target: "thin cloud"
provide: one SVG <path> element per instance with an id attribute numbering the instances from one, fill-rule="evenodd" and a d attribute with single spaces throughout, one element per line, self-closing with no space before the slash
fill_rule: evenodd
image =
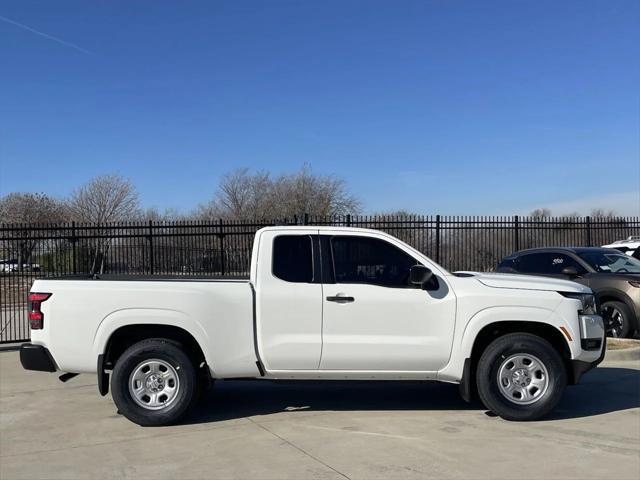
<path id="1" fill-rule="evenodd" d="M 56 37 L 40 31 L 28 26 L 8 18 L 0 15 L 0 20 L 5 22 L 11 24 L 45 38 L 53 41 L 65 46 L 72 48 L 85 54 L 92 55 L 93 53 L 79 46 Z"/>

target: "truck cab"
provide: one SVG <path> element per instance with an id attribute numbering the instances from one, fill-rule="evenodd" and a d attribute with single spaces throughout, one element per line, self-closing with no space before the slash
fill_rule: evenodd
<path id="1" fill-rule="evenodd" d="M 256 290 L 259 348 L 266 370 L 277 376 L 299 376 L 301 371 L 308 371 L 309 376 L 318 378 L 324 375 L 343 377 L 348 372 L 364 378 L 374 378 L 377 372 L 393 372 L 410 377 L 413 372 L 436 372 L 445 366 L 450 356 L 455 324 L 456 297 L 441 267 L 413 251 L 407 246 L 384 234 L 365 230 L 297 229 L 266 229 L 258 233 L 251 278 Z M 411 283 L 410 271 L 416 264 L 428 268 L 432 275 L 425 287 Z M 317 372 L 337 372 L 322 375 Z"/>

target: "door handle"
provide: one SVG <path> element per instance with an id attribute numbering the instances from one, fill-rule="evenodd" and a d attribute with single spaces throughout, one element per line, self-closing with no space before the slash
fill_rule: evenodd
<path id="1" fill-rule="evenodd" d="M 326 299 L 327 301 L 339 303 L 350 303 L 355 301 L 354 297 L 350 296 L 338 295 L 336 296 L 327 296 Z"/>

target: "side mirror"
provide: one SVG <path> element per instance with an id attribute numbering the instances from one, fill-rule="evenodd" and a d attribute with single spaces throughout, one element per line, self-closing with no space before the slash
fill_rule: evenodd
<path id="1" fill-rule="evenodd" d="M 568 266 L 564 268 L 563 268 L 561 272 L 562 274 L 572 278 L 578 277 L 579 275 L 577 269 L 573 266 Z"/>
<path id="2" fill-rule="evenodd" d="M 428 268 L 422 265 L 413 265 L 410 270 L 410 282 L 415 285 L 423 286 L 433 276 L 433 272 Z"/>

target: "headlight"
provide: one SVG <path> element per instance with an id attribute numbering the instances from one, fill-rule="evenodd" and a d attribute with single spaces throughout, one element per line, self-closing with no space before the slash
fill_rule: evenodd
<path id="1" fill-rule="evenodd" d="M 582 308 L 580 309 L 579 314 L 586 315 L 598 315 L 598 310 L 595 295 L 591 293 L 583 293 L 563 292 L 559 292 L 564 296 L 568 298 L 572 298 L 580 300 L 582 304 Z"/>

